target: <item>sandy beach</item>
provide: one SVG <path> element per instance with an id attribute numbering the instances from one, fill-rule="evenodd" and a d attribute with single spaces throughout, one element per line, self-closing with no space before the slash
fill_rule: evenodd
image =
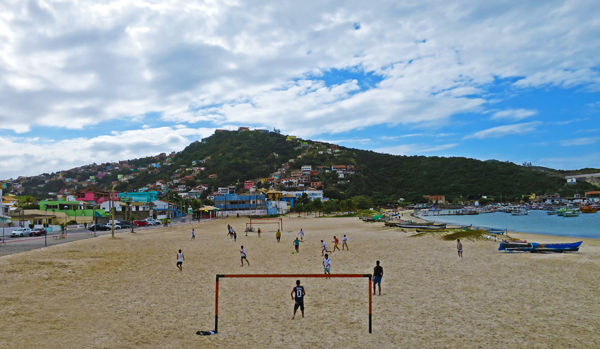
<path id="1" fill-rule="evenodd" d="M 521 348 L 596 348 L 600 347 L 600 240 L 585 239 L 580 252 L 569 254 L 511 254 L 496 252 L 498 244 L 491 241 L 464 241 L 464 259 L 457 257 L 455 242 L 442 241 L 436 234 L 414 237 L 395 228 L 385 228 L 382 223 L 363 223 L 357 218 L 283 218 L 284 226 L 281 242 L 276 242 L 274 225 L 264 226 L 262 237 L 242 232 L 248 218 L 233 218 L 137 233 L 119 233 L 115 239 L 106 236 L 0 257 L 0 348 L 247 348 Z M 306 290 L 306 318 L 291 319 L 294 304 L 290 296 L 295 279 L 225 279 L 220 282 L 219 334 L 205 337 L 195 335 L 196 331 L 214 329 L 215 274 L 252 273 L 323 273 L 320 240 L 325 240 L 332 249 L 333 234 L 341 238 L 346 233 L 351 250 L 332 253 L 332 273 L 372 273 L 376 260 L 380 260 L 384 270 L 382 296 L 373 296 L 373 334 L 368 334 L 368 279 L 300 279 Z M 512 233 L 517 237 L 540 242 L 576 241 L 571 238 Z M 301 227 L 307 233 L 298 254 L 293 254 L 293 241 Z M 247 250 L 250 267 L 240 267 L 239 249 L 242 244 Z M 182 273 L 176 268 L 176 252 L 181 248 L 185 256 Z M 226 236 L 227 223 L 240 232 L 236 243 Z M 196 229 L 196 239 L 191 241 L 191 228 Z"/>

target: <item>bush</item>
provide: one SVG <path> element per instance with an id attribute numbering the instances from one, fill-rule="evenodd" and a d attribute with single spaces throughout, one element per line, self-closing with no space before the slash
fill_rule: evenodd
<path id="1" fill-rule="evenodd" d="M 33 224 L 29 224 L 29 228 L 32 229 L 33 229 L 35 225 Z"/>
<path id="2" fill-rule="evenodd" d="M 78 224 L 75 220 L 71 220 L 67 222 L 66 225 L 76 225 Z"/>

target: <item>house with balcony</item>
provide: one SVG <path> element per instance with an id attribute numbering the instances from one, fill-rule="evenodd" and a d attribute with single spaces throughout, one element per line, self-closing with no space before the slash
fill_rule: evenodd
<path id="1" fill-rule="evenodd" d="M 119 192 L 110 192 L 99 189 L 92 187 L 88 187 L 90 188 L 83 189 L 76 192 L 75 197 L 75 201 L 85 201 L 90 203 L 92 202 L 98 204 L 103 202 L 112 200 L 113 201 L 119 201 Z"/>
<path id="2" fill-rule="evenodd" d="M 346 173 L 347 167 L 346 165 L 333 165 L 331 168 L 332 171 L 339 173 Z"/>

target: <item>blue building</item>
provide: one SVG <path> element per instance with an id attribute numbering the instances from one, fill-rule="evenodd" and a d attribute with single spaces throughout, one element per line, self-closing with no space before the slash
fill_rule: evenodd
<path id="1" fill-rule="evenodd" d="M 148 191 L 146 192 L 137 192 L 119 193 L 119 197 L 120 199 L 125 198 L 130 198 L 132 202 L 153 202 L 157 200 L 158 198 L 158 192 L 156 191 Z"/>
<path id="2" fill-rule="evenodd" d="M 253 194 L 255 195 L 245 194 L 240 195 L 234 194 L 227 194 L 215 196 L 215 207 L 221 210 L 227 211 L 236 210 L 258 210 L 266 208 L 265 202 L 266 198 L 263 194 Z"/>

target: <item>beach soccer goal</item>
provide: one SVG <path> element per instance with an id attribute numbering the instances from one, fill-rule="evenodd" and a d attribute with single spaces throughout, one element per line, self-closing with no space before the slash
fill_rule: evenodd
<path id="1" fill-rule="evenodd" d="M 368 329 L 369 333 L 372 333 L 372 274 L 217 274 L 216 277 L 215 310 L 215 322 L 214 333 L 218 333 L 218 316 L 219 294 L 219 283 L 220 279 L 231 278 L 309 278 L 368 278 Z"/>
<path id="2" fill-rule="evenodd" d="M 246 230 L 249 231 L 253 231 L 253 225 L 268 224 L 278 224 L 279 231 L 283 231 L 283 222 L 282 218 L 251 218 L 249 223 L 247 223 L 247 227 L 251 230 Z"/>
<path id="3" fill-rule="evenodd" d="M 255 232 L 258 226 L 266 224 L 277 224 L 278 229 L 281 231 L 281 224 L 278 222 L 259 222 L 261 223 L 256 223 L 250 224 L 252 223 L 246 223 L 246 227 L 245 232 Z"/>

